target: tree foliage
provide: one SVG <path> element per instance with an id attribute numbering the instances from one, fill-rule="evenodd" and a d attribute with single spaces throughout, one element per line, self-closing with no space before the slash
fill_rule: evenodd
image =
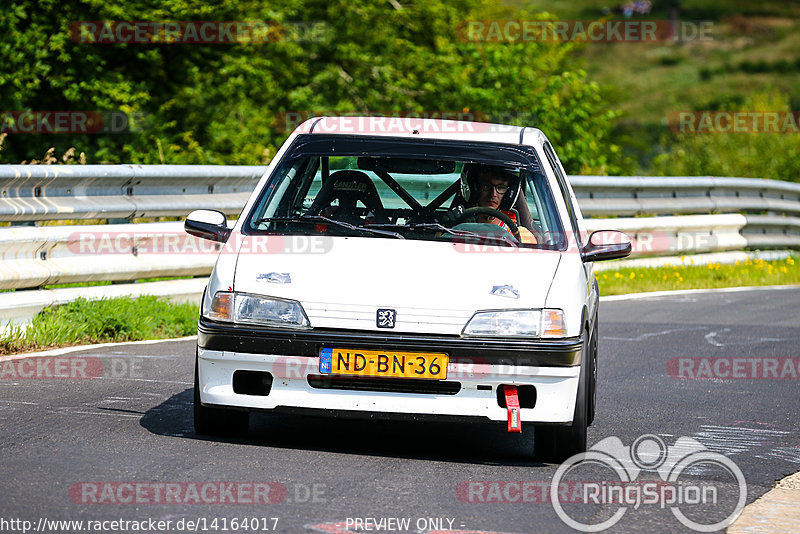
<path id="1" fill-rule="evenodd" d="M 676 133 L 662 140 L 662 145 L 670 147 L 653 160 L 653 169 L 657 175 L 682 175 L 689 176 L 702 175 L 767 178 L 800 182 L 800 135 L 793 128 L 787 132 L 781 133 L 757 132 L 751 133 L 724 131 L 712 133 Z M 777 92 L 763 92 L 755 94 L 738 104 L 722 105 L 726 111 L 765 112 L 772 114 L 791 112 L 789 101 L 785 96 Z"/>
<path id="2" fill-rule="evenodd" d="M 615 113 L 605 103 L 600 87 L 589 81 L 575 60 L 575 43 L 526 42 L 471 42 L 464 39 L 463 24 L 471 19 L 554 18 L 513 11 L 476 0 L 278 0 L 274 2 L 222 0 L 213 4 L 193 0 L 133 0 L 113 5 L 100 0 L 18 0 L 0 22 L 0 110 L 118 110 L 138 118 L 137 131 L 121 134 L 12 134 L 7 137 L 0 161 L 15 162 L 41 156 L 51 145 L 61 154 L 74 145 L 91 163 L 260 164 L 272 157 L 294 124 L 286 119 L 287 112 L 305 116 L 323 113 L 409 113 L 466 112 L 483 119 L 540 127 L 556 146 L 569 172 L 618 173 L 624 163 L 619 149 L 608 140 Z M 74 21 L 271 21 L 285 28 L 307 28 L 309 32 L 285 32 L 266 44 L 92 44 L 72 41 L 69 28 Z"/>

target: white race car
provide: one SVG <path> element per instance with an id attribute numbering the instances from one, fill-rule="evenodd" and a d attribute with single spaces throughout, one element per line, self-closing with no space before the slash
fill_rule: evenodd
<path id="1" fill-rule="evenodd" d="M 631 247 L 628 237 L 612 230 L 586 234 L 580 210 L 561 164 L 544 133 L 534 128 L 439 120 L 331 117 L 310 119 L 296 129 L 277 153 L 232 229 L 220 211 L 196 210 L 184 222 L 187 233 L 224 244 L 202 301 L 194 387 L 194 422 L 197 433 L 220 435 L 246 432 L 250 410 L 375 418 L 442 419 L 503 424 L 513 433 L 532 426 L 537 457 L 561 460 L 586 449 L 587 427 L 594 419 L 597 376 L 597 288 L 592 262 L 627 256 Z"/>

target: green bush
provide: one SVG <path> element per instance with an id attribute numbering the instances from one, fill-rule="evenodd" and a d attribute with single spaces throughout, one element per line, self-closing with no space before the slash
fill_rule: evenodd
<path id="1" fill-rule="evenodd" d="M 680 64 L 684 59 L 681 55 L 668 55 L 667 56 L 663 56 L 659 59 L 659 63 L 664 66 L 674 66 Z"/>
<path id="2" fill-rule="evenodd" d="M 657 175 L 679 175 L 692 176 L 701 175 L 767 178 L 800 182 L 800 133 L 673 133 L 664 137 L 661 142 L 664 152 L 654 158 L 650 171 Z M 757 93 L 740 104 L 720 105 L 719 109 L 765 112 L 787 112 L 791 110 L 787 96 L 777 93 Z"/>

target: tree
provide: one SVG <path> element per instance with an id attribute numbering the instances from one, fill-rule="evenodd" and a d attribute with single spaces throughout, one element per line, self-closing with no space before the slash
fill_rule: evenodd
<path id="1" fill-rule="evenodd" d="M 787 96 L 775 92 L 763 92 L 754 94 L 741 103 L 724 105 L 725 111 L 755 112 L 758 123 L 742 122 L 742 129 L 761 126 L 761 132 L 734 131 L 733 122 L 722 121 L 720 129 L 711 129 L 715 133 L 698 133 L 678 132 L 664 138 L 661 144 L 669 148 L 653 160 L 653 171 L 659 175 L 704 175 L 767 178 L 800 182 L 800 137 L 797 126 L 797 112 L 792 113 Z M 775 124 L 782 133 L 764 132 L 763 118 L 768 113 L 780 118 Z M 700 126 L 699 118 L 693 125 Z"/>
<path id="2" fill-rule="evenodd" d="M 471 0 L 427 0 L 374 2 L 366 0 L 281 0 L 269 3 L 225 0 L 213 6 L 191 0 L 169 0 L 157 3 L 137 0 L 114 6 L 97 1 L 20 0 L 0 25 L 0 60 L 6 68 L 0 75 L 0 110 L 117 110 L 138 117 L 140 130 L 122 134 L 68 135 L 10 134 L 2 161 L 17 161 L 39 156 L 51 145 L 61 154 L 71 145 L 86 153 L 88 162 L 260 164 L 271 157 L 289 133 L 290 117 L 324 113 L 410 113 L 465 112 L 478 118 L 540 127 L 557 147 L 569 172 L 615 173 L 625 161 L 607 138 L 615 113 L 607 108 L 599 87 L 589 81 L 574 59 L 576 44 L 532 41 L 475 42 L 466 38 L 462 29 L 468 20 L 528 18 L 532 15 Z M 69 25 L 77 21 L 269 21 L 274 30 L 268 42 L 227 44 L 91 44 L 70 39 Z"/>

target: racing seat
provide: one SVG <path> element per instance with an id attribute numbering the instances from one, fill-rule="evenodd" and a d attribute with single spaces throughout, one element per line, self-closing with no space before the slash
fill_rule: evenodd
<path id="1" fill-rule="evenodd" d="M 525 198 L 524 189 L 524 183 L 523 185 L 521 193 L 517 198 L 511 209 L 518 214 L 518 224 L 525 227 L 531 232 L 538 233 L 538 231 L 535 226 L 532 216 Z"/>
<path id="2" fill-rule="evenodd" d="M 307 213 L 309 215 L 321 215 L 324 209 L 330 217 L 342 221 L 359 225 L 365 223 L 370 216 L 377 223 L 388 223 L 389 221 L 375 185 L 368 175 L 362 171 L 356 170 L 341 170 L 332 174 L 324 183 Z M 338 201 L 338 206 L 333 206 L 334 201 Z M 359 200 L 364 207 L 358 207 Z"/>

